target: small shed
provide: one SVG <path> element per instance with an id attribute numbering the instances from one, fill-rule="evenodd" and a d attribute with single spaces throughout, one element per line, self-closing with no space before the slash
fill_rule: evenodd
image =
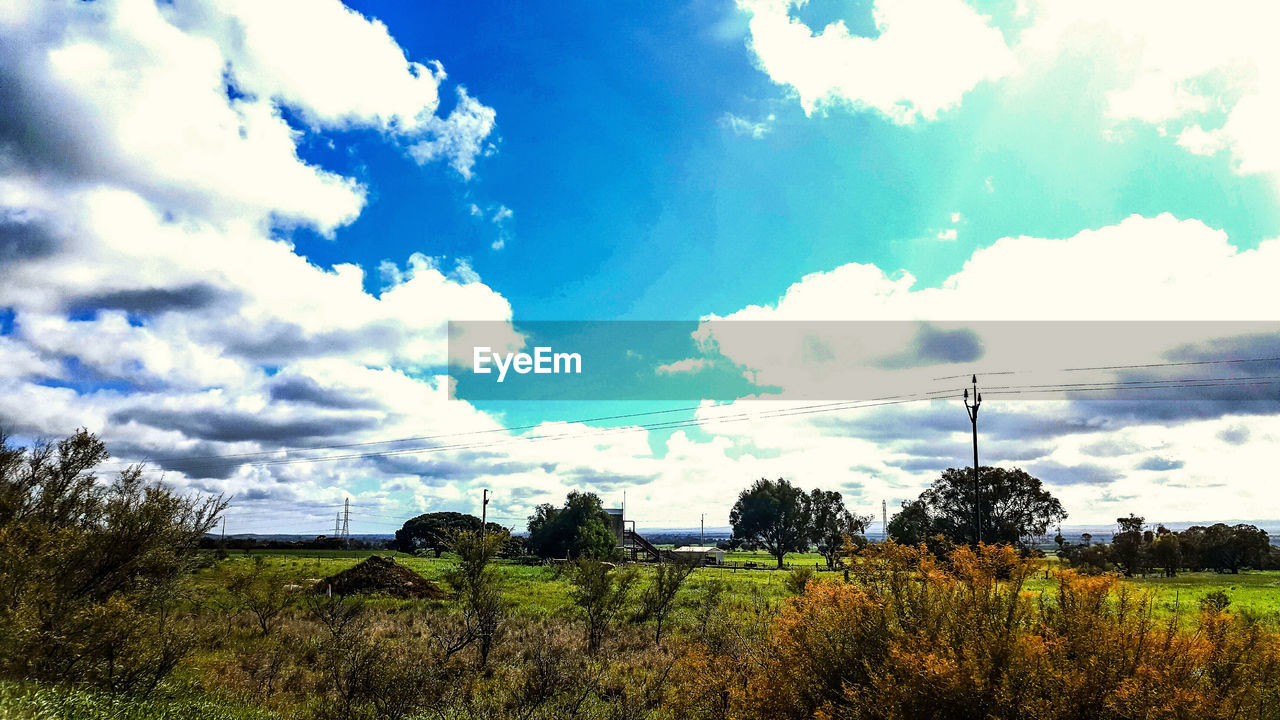
<path id="1" fill-rule="evenodd" d="M 724 562 L 726 551 L 713 546 L 686 546 L 676 548 L 672 551 L 678 558 L 685 560 L 690 560 L 701 559 L 702 564 L 713 565 L 722 565 Z"/>

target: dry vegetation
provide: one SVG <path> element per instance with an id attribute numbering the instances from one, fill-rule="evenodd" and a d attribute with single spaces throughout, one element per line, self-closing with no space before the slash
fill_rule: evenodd
<path id="1" fill-rule="evenodd" d="M 89 472 L 103 455 L 93 436 L 82 434 L 56 445 L 23 452 L 0 448 L 0 716 L 27 718 L 393 719 L 408 718 L 707 718 L 1111 720 L 1146 718 L 1280 719 L 1280 638 L 1271 618 L 1257 617 L 1222 592 L 1166 609 L 1154 595 L 1115 575 L 1086 576 L 1048 568 L 1006 546 L 958 547 L 940 558 L 922 546 L 848 544 L 840 558 L 848 573 L 746 571 L 733 574 L 668 565 L 657 568 L 617 567 L 587 558 L 566 566 L 531 568 L 495 562 L 504 538 L 473 531 L 455 533 L 444 559 L 372 562 L 395 578 L 428 567 L 439 597 L 331 594 L 299 581 L 341 569 L 284 557 L 230 559 L 194 549 L 221 509 L 220 502 L 181 499 L 128 473 L 114 484 L 97 483 Z"/>

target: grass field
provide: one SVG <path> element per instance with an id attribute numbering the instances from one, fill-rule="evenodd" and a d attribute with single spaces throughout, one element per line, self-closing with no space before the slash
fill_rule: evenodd
<path id="1" fill-rule="evenodd" d="M 145 699 L 114 696 L 100 691 L 18 682 L 0 683 L 0 720 L 11 717 L 32 720 L 141 720 L 160 717 L 175 720 L 285 720 L 306 703 L 307 694 L 296 694 L 295 705 L 245 691 L 246 686 L 214 681 L 229 673 L 238 678 L 257 677 L 272 656 L 264 648 L 281 647 L 256 638 L 251 620 L 241 617 L 235 641 L 214 643 L 200 651 L 153 696 Z M 1151 577 L 1123 580 L 1128 588 L 1154 594 L 1156 616 L 1168 617 L 1176 611 L 1183 625 L 1194 625 L 1202 596 L 1220 590 L 1230 598 L 1232 613 L 1248 612 L 1280 626 L 1280 572 L 1248 572 L 1235 575 L 1188 573 L 1175 578 Z M 766 603 L 776 608 L 791 592 L 788 587 L 789 572 L 772 569 L 777 562 L 765 553 L 737 552 L 726 557 L 735 566 L 698 568 L 681 591 L 685 608 L 674 617 L 670 633 L 696 628 L 693 602 L 708 583 L 724 582 L 724 613 L 749 618 Z M 579 648 L 578 612 L 574 609 L 569 581 L 558 567 L 503 563 L 498 565 L 506 580 L 503 592 L 510 604 L 512 626 L 527 629 L 549 621 L 570 639 L 570 647 Z M 322 578 L 351 567 L 377 551 L 260 551 L 231 553 L 225 561 L 201 571 L 195 580 L 202 590 L 190 596 L 205 611 L 215 607 L 236 570 L 260 557 L 287 580 L 302 582 Z M 425 601 L 372 597 L 366 603 L 377 626 L 404 629 L 414 616 L 451 607 L 452 600 Z M 428 579 L 440 582 L 456 558 L 418 557 L 382 551 Z M 1057 558 L 1048 557 L 1044 572 L 1033 578 L 1026 588 L 1029 592 L 1054 592 L 1051 574 Z M 794 554 L 785 558 L 790 567 L 826 566 L 818 554 Z M 281 617 L 285 625 L 305 622 L 306 609 L 297 604 Z M 816 577 L 823 582 L 840 582 L 843 574 L 821 572 Z M 634 631 L 633 635 L 647 648 L 649 629 Z M 740 564 L 751 562 L 758 566 L 749 570 Z"/>
<path id="2" fill-rule="evenodd" d="M 1200 599 L 1210 593 L 1221 590 L 1230 598 L 1232 610 L 1248 612 L 1280 621 L 1280 571 L 1258 571 L 1232 575 L 1207 572 L 1181 574 L 1174 578 L 1151 576 L 1124 580 L 1133 589 L 1154 593 L 1158 614 L 1185 613 L 1189 621 L 1194 618 Z M 444 572 L 454 561 L 449 555 L 439 558 L 425 558 L 387 551 L 260 551 L 245 555 L 232 553 L 229 560 L 242 563 L 255 555 L 263 555 L 300 581 L 325 577 L 352 566 L 371 554 L 393 555 L 401 563 L 434 581 L 441 581 Z M 716 578 L 726 583 L 729 595 L 743 599 L 760 598 L 775 600 L 786 596 L 786 572 L 773 571 L 776 561 L 769 554 L 761 552 L 731 552 L 725 558 L 736 566 L 723 568 L 707 567 L 697 570 L 688 583 L 690 591 Z M 506 594 L 517 613 L 528 616 L 552 616 L 570 612 L 569 584 L 554 567 L 502 564 L 502 571 L 507 577 Z M 825 561 L 816 553 L 797 553 L 786 556 L 786 563 L 792 567 L 825 566 Z M 1028 591 L 1039 592 L 1053 585 L 1047 576 L 1039 575 L 1028 585 Z M 759 568 L 747 570 L 735 564 L 754 562 Z M 1045 569 L 1056 568 L 1056 558 L 1049 556 Z M 820 578 L 836 578 L 840 575 L 821 573 Z M 378 600 L 392 605 L 398 601 Z M 206 578 L 210 582 L 218 582 L 211 576 Z"/>

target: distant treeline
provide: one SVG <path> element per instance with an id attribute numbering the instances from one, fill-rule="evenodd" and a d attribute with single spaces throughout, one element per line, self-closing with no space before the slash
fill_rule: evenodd
<path id="1" fill-rule="evenodd" d="M 1272 546 L 1267 531 L 1250 524 L 1194 526 L 1180 532 L 1171 531 L 1162 525 L 1152 528 L 1146 525 L 1143 517 L 1132 515 L 1116 519 L 1119 527 L 1110 544 L 1094 543 L 1087 533 L 1082 535 L 1080 543 L 1072 543 L 1060 536 L 1056 538 L 1059 556 L 1065 564 L 1082 572 L 1120 571 L 1129 576 L 1158 571 L 1172 578 L 1181 570 L 1236 573 L 1243 569 L 1280 569 L 1280 547 Z"/>
<path id="2" fill-rule="evenodd" d="M 263 538 L 239 536 L 223 538 L 210 534 L 203 537 L 198 544 L 201 549 L 212 550 L 220 549 L 229 550 L 320 550 L 349 549 L 358 550 L 381 549 L 389 547 L 391 542 L 383 539 L 345 538 L 320 535 L 311 539 L 286 540 L 277 538 Z"/>

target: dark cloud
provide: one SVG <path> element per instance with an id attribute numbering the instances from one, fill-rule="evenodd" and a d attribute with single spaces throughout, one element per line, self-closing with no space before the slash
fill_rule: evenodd
<path id="1" fill-rule="evenodd" d="M 257 414 L 220 409 L 214 410 L 182 411 L 144 408 L 130 408 L 111 415 L 111 423 L 125 424 L 131 422 L 167 430 L 176 430 L 188 437 L 219 442 L 261 441 L 265 444 L 294 443 L 311 439 L 340 437 L 351 433 L 376 427 L 380 423 L 376 417 L 351 415 L 280 420 L 267 419 Z"/>
<path id="2" fill-rule="evenodd" d="M 1243 425 L 1236 425 L 1221 430 L 1216 434 L 1217 438 L 1226 443 L 1232 445 L 1241 445 L 1248 441 L 1250 437 L 1250 431 L 1248 427 Z"/>
<path id="3" fill-rule="evenodd" d="M 901 353 L 882 360 L 878 365 L 886 369 L 902 369 L 952 363 L 967 363 L 976 361 L 982 358 L 985 351 L 980 337 L 975 331 L 969 328 L 942 329 L 928 323 L 922 323 L 910 341 L 908 349 Z"/>
<path id="4" fill-rule="evenodd" d="M 231 326 L 219 329 L 225 331 L 219 339 L 232 353 L 260 363 L 286 362 L 307 357 L 345 355 L 376 348 L 391 348 L 400 346 L 404 335 L 403 327 L 391 322 L 369 323 L 355 330 L 344 330 L 310 334 L 297 324 L 273 320 L 264 327 L 247 329 Z"/>
<path id="5" fill-rule="evenodd" d="M 1023 462 L 1047 456 L 1053 452 L 1053 448 L 1048 446 L 1033 446 L 1020 443 L 1009 443 L 988 448 L 986 452 L 993 462 Z"/>
<path id="6" fill-rule="evenodd" d="M 43 225 L 32 222 L 17 222 L 10 220 L 0 220 L 0 264 L 7 264 L 47 257 L 57 253 L 61 243 L 48 228 Z"/>
<path id="7" fill-rule="evenodd" d="M 560 474 L 560 482 L 573 486 L 581 487 L 596 492 L 612 492 L 629 487 L 647 484 L 654 481 L 660 476 L 656 473 L 647 475 L 627 474 L 603 474 L 598 470 L 587 468 L 577 468 Z"/>
<path id="8" fill-rule="evenodd" d="M 1065 465 L 1057 461 L 1050 460 L 1030 464 L 1025 468 L 1027 472 L 1040 479 L 1047 485 L 1104 485 L 1122 477 L 1117 472 L 1101 465 L 1086 463 L 1074 465 Z"/>
<path id="9" fill-rule="evenodd" d="M 1118 457 L 1142 452 L 1144 448 L 1133 442 L 1111 437 L 1107 437 L 1081 447 L 1080 451 L 1084 454 L 1094 457 Z"/>
<path id="10" fill-rule="evenodd" d="M 94 137 L 67 121 L 76 115 L 67 108 L 59 108 L 57 93 L 30 80 L 23 71 L 29 68 L 24 61 L 20 44 L 6 42 L 0 49 L 0 150 L 10 159 L 27 168 L 54 169 L 73 175 L 82 175 L 90 165 L 89 158 L 95 158 Z"/>
<path id="11" fill-rule="evenodd" d="M 955 457 L 913 457 L 911 458 L 885 460 L 885 464 L 909 472 L 934 472 L 939 474 L 947 468 L 959 466 Z"/>
<path id="12" fill-rule="evenodd" d="M 367 398 L 357 397 L 334 388 L 322 386 L 311 378 L 299 376 L 277 378 L 270 387 L 269 392 L 272 401 L 280 401 L 305 403 L 324 408 L 341 409 L 364 409 L 378 407 L 377 403 Z"/>
<path id="13" fill-rule="evenodd" d="M 1152 456 L 1141 461 L 1136 467 L 1140 470 L 1165 471 L 1180 469 L 1185 465 L 1184 461 L 1176 459 L 1172 459 L 1159 456 Z"/>
<path id="14" fill-rule="evenodd" d="M 516 461 L 498 453 L 455 451 L 446 458 L 437 453 L 425 452 L 419 454 L 387 455 L 375 456 L 371 458 L 379 470 L 389 475 L 415 475 L 429 484 L 440 484 L 444 481 L 469 481 L 480 475 L 504 475 L 539 472 L 553 472 L 556 464 Z M 384 448 L 393 451 L 397 449 L 395 443 Z M 412 448 L 415 444 L 405 443 L 402 448 Z M 379 445 L 378 450 L 385 449 Z"/>
<path id="15" fill-rule="evenodd" d="M 1251 323 L 1216 325 L 1218 338 L 1208 341 L 1181 345 L 1166 352 L 1163 356 L 1168 362 L 1191 362 L 1216 361 L 1226 359 L 1252 361 L 1228 364 L 1230 377 L 1249 376 L 1273 376 L 1280 373 L 1280 328 L 1274 328 L 1259 332 L 1257 324 Z M 1224 333 L 1229 333 L 1234 329 L 1241 333 L 1228 337 L 1221 337 Z M 1206 368 L 1200 372 L 1206 375 L 1213 370 Z M 1262 358 L 1262 362 L 1251 362 Z"/>
<path id="16" fill-rule="evenodd" d="M 148 315 L 169 312 L 198 310 L 210 307 L 229 296 L 213 286 L 203 283 L 195 283 L 174 288 L 158 288 L 116 291 L 92 295 L 86 295 L 71 299 L 67 305 L 68 311 L 74 314 L 96 310 L 120 310 L 134 314 Z"/>

